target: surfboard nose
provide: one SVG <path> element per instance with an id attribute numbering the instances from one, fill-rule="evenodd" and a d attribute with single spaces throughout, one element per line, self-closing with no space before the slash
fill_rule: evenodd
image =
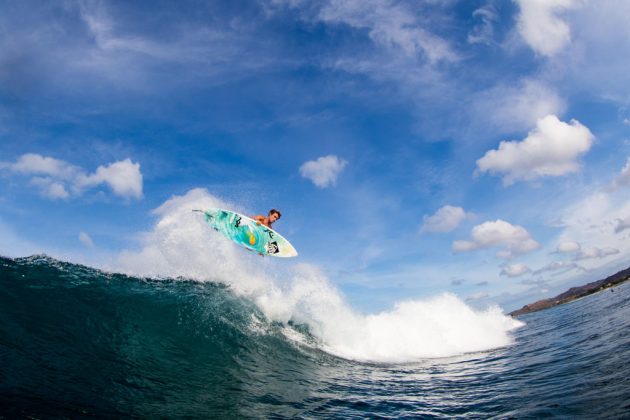
<path id="1" fill-rule="evenodd" d="M 276 254 L 276 256 L 289 258 L 287 257 L 296 257 L 298 254 L 294 247 L 290 245 L 287 247 L 283 247 L 283 248 L 279 254 Z"/>

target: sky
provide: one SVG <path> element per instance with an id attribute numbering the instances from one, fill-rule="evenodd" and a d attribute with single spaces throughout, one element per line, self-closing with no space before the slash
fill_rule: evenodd
<path id="1" fill-rule="evenodd" d="M 509 310 L 627 268 L 630 249 L 630 25 L 630 2 L 623 0 L 494 0 L 475 1 L 297 0 L 141 2 L 69 1 L 0 1 L 0 255 L 17 257 L 40 253 L 70 261 L 105 267 L 127 252 L 140 249 L 159 219 L 159 209 L 171 199 L 200 191 L 252 216 L 277 207 L 284 216 L 273 226 L 297 247 L 299 261 L 277 260 L 274 265 L 306 263 L 320 268 L 354 307 L 368 311 L 381 310 L 400 300 L 451 292 L 475 307 L 496 304 Z"/>

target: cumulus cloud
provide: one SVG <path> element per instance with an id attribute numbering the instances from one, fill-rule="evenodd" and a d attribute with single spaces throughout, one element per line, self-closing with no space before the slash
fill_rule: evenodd
<path id="1" fill-rule="evenodd" d="M 528 231 L 521 226 L 511 224 L 505 221 L 499 219 L 495 221 L 488 221 L 474 227 L 471 234 L 471 240 L 467 241 L 459 240 L 454 242 L 452 248 L 454 252 L 464 252 L 495 247 L 499 247 L 504 248 L 496 255 L 501 258 L 511 258 L 515 256 L 529 252 L 539 247 L 539 244 L 533 239 Z"/>
<path id="2" fill-rule="evenodd" d="M 8 168 L 14 172 L 27 175 L 31 174 L 46 175 L 57 179 L 66 180 L 74 178 L 80 169 L 64 161 L 49 157 L 45 157 L 38 154 L 29 153 L 21 156 L 18 159 L 15 163 L 7 165 Z"/>
<path id="3" fill-rule="evenodd" d="M 466 213 L 463 208 L 447 205 L 445 205 L 434 214 L 430 216 L 424 216 L 424 221 L 420 232 L 438 232 L 443 233 L 452 231 L 464 220 L 468 217 L 470 217 L 470 214 Z"/>
<path id="4" fill-rule="evenodd" d="M 140 164 L 127 159 L 115 162 L 105 166 L 99 166 L 93 174 L 87 174 L 79 167 L 58 159 L 30 153 L 20 156 L 15 163 L 3 163 L 0 168 L 17 175 L 32 176 L 29 183 L 39 189 L 42 196 L 53 199 L 67 199 L 74 195 L 79 195 L 87 189 L 103 184 L 107 184 L 117 196 L 140 199 L 142 195 L 143 178 L 140 169 Z"/>
<path id="5" fill-rule="evenodd" d="M 94 174 L 82 176 L 78 179 L 78 184 L 80 188 L 92 187 L 104 183 L 110 186 L 115 194 L 123 197 L 142 198 L 142 192 L 143 178 L 140 169 L 140 164 L 132 162 L 129 158 L 124 160 L 112 163 L 106 166 L 99 166 Z"/>
<path id="6" fill-rule="evenodd" d="M 528 45 L 537 53 L 549 57 L 554 55 L 561 51 L 566 45 L 570 43 L 571 38 L 570 27 L 559 15 L 563 12 L 575 6 L 577 2 L 574 0 L 516 0 L 520 8 L 520 13 L 518 17 L 518 29 L 520 34 Z"/>
<path id="7" fill-rule="evenodd" d="M 334 186 L 340 173 L 348 162 L 333 155 L 328 155 L 314 160 L 305 162 L 300 166 L 299 171 L 302 177 L 306 178 L 313 182 L 318 188 L 325 188 L 332 185 Z"/>
<path id="8" fill-rule="evenodd" d="M 514 263 L 516 264 L 511 264 L 504 266 L 500 274 L 500 275 L 504 275 L 510 277 L 518 277 L 530 272 L 532 271 L 528 266 L 522 263 Z"/>
<path id="9" fill-rule="evenodd" d="M 581 247 L 581 246 L 578 242 L 572 241 L 563 241 L 558 244 L 558 245 L 555 252 L 560 253 L 571 253 L 580 251 Z"/>
<path id="10" fill-rule="evenodd" d="M 580 167 L 577 158 L 588 151 L 592 145 L 594 137 L 590 130 L 574 119 L 567 123 L 561 121 L 554 115 L 549 115 L 537 121 L 537 126 L 523 141 L 502 141 L 498 149 L 489 151 L 477 161 L 478 172 L 503 173 L 504 185 L 510 185 L 519 180 L 531 180 L 545 176 L 559 176 L 578 171 Z"/>

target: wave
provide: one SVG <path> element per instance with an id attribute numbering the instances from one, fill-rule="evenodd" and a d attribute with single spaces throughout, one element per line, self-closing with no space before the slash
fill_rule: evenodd
<path id="1" fill-rule="evenodd" d="M 283 265 L 263 258 L 244 258 L 243 250 L 217 239 L 215 235 L 192 210 L 196 208 L 221 207 L 239 210 L 237 206 L 214 197 L 203 189 L 195 189 L 182 196 L 174 196 L 153 212 L 159 218 L 152 231 L 145 234 L 142 248 L 136 251 L 126 251 L 120 254 L 115 263 L 102 267 L 106 270 L 144 277 L 193 279 L 198 282 L 217 282 L 227 286 L 236 295 L 254 303 L 266 320 L 286 325 L 293 324 L 307 325 L 319 348 L 331 354 L 353 360 L 375 362 L 407 362 L 425 358 L 444 357 L 506 346 L 512 343 L 510 332 L 524 324 L 505 315 L 499 307 L 491 307 L 481 311 L 471 308 L 455 295 L 444 293 L 429 299 L 412 299 L 396 303 L 391 310 L 373 314 L 362 314 L 352 309 L 340 292 L 316 266 L 309 264 Z M 305 340 L 300 332 L 287 334 L 291 340 Z"/>
<path id="2" fill-rule="evenodd" d="M 401 302 L 388 312 L 363 316 L 345 308 L 354 319 L 341 318 L 335 327 L 320 313 L 321 307 L 304 308 L 313 298 L 289 299 L 286 291 L 276 301 L 279 317 L 291 317 L 287 323 L 272 320 L 251 297 L 236 294 L 233 287 L 220 282 L 170 278 L 155 279 L 116 274 L 40 256 L 12 260 L 0 258 L 0 352 L 4 366 L 0 373 L 0 406 L 7 417 L 77 417 L 288 417 L 515 416 L 536 417 L 547 416 L 622 417 L 628 411 L 627 370 L 628 284 L 546 311 L 525 315 L 529 327 L 514 332 L 518 346 L 405 364 L 359 363 L 347 359 L 406 360 L 433 348 L 435 352 L 456 351 L 462 339 L 470 349 L 475 339 L 482 348 L 488 346 L 497 321 L 506 317 L 500 313 L 475 312 L 452 296 L 440 296 L 421 302 Z M 426 331 L 413 322 L 419 319 L 428 321 Z M 299 324 L 295 312 L 307 318 L 309 323 Z M 334 332 L 351 334 L 346 337 L 335 336 Z M 390 337 L 391 344 L 377 341 Z M 429 337 L 437 343 L 421 342 Z"/>

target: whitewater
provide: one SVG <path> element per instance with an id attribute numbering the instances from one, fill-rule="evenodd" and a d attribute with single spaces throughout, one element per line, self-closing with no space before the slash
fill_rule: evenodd
<path id="1" fill-rule="evenodd" d="M 111 271 L 152 278 L 180 278 L 216 282 L 229 286 L 237 294 L 254 302 L 268 320 L 289 323 L 306 324 L 320 348 L 334 355 L 354 360 L 376 362 L 407 362 L 429 357 L 443 357 L 501 347 L 513 343 L 509 332 L 523 324 L 503 314 L 501 309 L 495 306 L 483 311 L 474 310 L 455 295 L 446 293 L 424 300 L 408 300 L 396 303 L 391 310 L 374 314 L 360 314 L 354 311 L 339 291 L 315 265 L 300 264 L 284 270 L 278 262 L 255 258 L 225 240 L 207 227 L 193 209 L 213 207 L 239 209 L 232 203 L 224 202 L 203 189 L 195 189 L 182 196 L 173 197 L 153 212 L 158 220 L 153 230 L 144 236 L 145 245 L 140 251 L 123 253 L 112 266 L 102 268 Z M 288 336 L 300 339 L 299 334 L 292 333 Z"/>

